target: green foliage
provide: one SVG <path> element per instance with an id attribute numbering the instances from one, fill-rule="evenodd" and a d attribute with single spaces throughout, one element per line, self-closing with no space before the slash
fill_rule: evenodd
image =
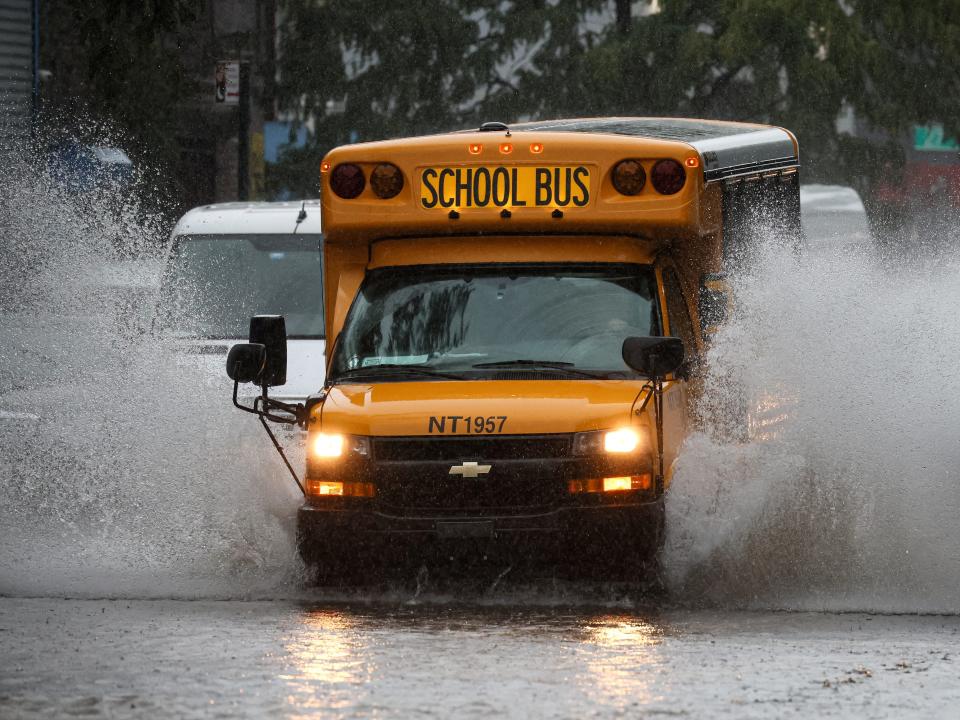
<path id="1" fill-rule="evenodd" d="M 314 198 L 319 196 L 319 169 L 323 153 L 315 146 L 301 148 L 289 147 L 283 149 L 278 163 L 266 165 L 264 195 L 268 198 L 278 198 L 285 192 L 296 198 Z"/>
<path id="2" fill-rule="evenodd" d="M 285 20 L 281 29 L 281 80 L 278 97 L 282 109 L 315 119 L 318 145 L 328 148 L 355 138 L 366 140 L 451 129 L 489 119 L 511 119 L 527 112 L 518 84 L 521 75 L 514 71 L 527 55 L 554 56 L 566 66 L 577 67 L 577 26 L 581 16 L 606 4 L 606 0 L 535 0 L 514 4 L 493 0 L 421 0 L 416 3 L 398 3 L 386 0 L 362 0 L 346 3 L 317 0 L 286 0 L 281 3 Z M 345 101 L 345 113 L 327 113 L 327 101 Z"/>
<path id="3" fill-rule="evenodd" d="M 960 132 L 960 4 L 955 0 L 728 0 L 662 0 L 633 17 L 629 27 L 617 27 L 612 0 L 422 0 L 414 4 L 369 0 L 346 3 L 318 0 L 284 0 L 287 21 L 282 28 L 281 106 L 316 120 L 316 147 L 321 152 L 354 137 L 365 140 L 467 127 L 487 118 L 509 121 L 534 117 L 629 114 L 693 116 L 766 122 L 787 126 L 799 135 L 809 178 L 836 179 L 846 165 L 833 159 L 851 145 L 837 138 L 835 120 L 845 101 L 877 131 L 896 138 L 913 123 L 937 120 Z M 327 114 L 326 101 L 346 99 L 346 113 Z"/>
<path id="4" fill-rule="evenodd" d="M 44 0 L 41 4 L 41 67 L 52 72 L 52 82 L 44 87 L 44 105 L 51 129 L 62 130 L 84 141 L 103 141 L 104 131 L 117 135 L 117 143 L 124 148 L 141 168 L 152 168 L 158 181 L 177 181 L 172 171 L 180 151 L 177 131 L 185 103 L 196 90 L 196 83 L 189 78 L 184 67 L 179 31 L 198 17 L 202 4 L 194 0 Z"/>

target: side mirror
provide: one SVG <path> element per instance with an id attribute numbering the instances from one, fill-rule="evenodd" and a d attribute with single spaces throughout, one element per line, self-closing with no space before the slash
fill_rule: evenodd
<path id="1" fill-rule="evenodd" d="M 249 344 L 261 344 L 265 350 L 265 365 L 259 384 L 266 386 L 277 386 L 286 384 L 287 356 L 287 342 L 284 317 L 277 315 L 260 315 L 250 318 Z"/>
<path id="2" fill-rule="evenodd" d="M 265 368 L 266 358 L 266 351 L 263 344 L 235 344 L 229 351 L 226 364 L 227 375 L 233 380 L 239 383 L 259 383 Z"/>
<path id="3" fill-rule="evenodd" d="M 708 334 L 716 331 L 717 327 L 726 320 L 729 301 L 729 296 L 725 273 L 715 273 L 702 276 L 698 302 L 698 311 L 702 333 Z"/>
<path id="4" fill-rule="evenodd" d="M 625 340 L 622 347 L 622 356 L 626 364 L 633 369 L 651 379 L 660 378 L 678 369 L 684 360 L 684 349 L 681 339 L 673 337 L 630 337 Z"/>

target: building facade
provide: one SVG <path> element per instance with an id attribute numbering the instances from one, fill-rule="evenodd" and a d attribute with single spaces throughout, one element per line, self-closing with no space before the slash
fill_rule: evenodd
<path id="1" fill-rule="evenodd" d="M 7 145 L 13 142 L 22 141 L 29 137 L 34 104 L 35 93 L 38 83 L 36 22 L 37 0 L 0 0 L 0 144 Z"/>

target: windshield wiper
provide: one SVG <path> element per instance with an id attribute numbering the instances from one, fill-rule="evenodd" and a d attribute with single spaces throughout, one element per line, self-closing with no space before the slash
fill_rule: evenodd
<path id="1" fill-rule="evenodd" d="M 422 365 L 385 363 L 350 369 L 341 372 L 338 377 L 370 374 L 374 375 L 381 374 L 411 374 L 457 380 L 463 380 L 462 376 L 436 370 L 428 366 Z"/>
<path id="2" fill-rule="evenodd" d="M 496 369 L 503 368 L 507 369 L 512 368 L 542 368 L 556 370 L 563 372 L 591 378 L 603 378 L 605 375 L 575 368 L 574 363 L 558 361 L 523 359 L 515 360 L 478 363 L 473 365 L 474 368 L 487 368 Z"/>

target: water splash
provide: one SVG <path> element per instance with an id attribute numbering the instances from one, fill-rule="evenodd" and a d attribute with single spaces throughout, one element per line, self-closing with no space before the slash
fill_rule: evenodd
<path id="1" fill-rule="evenodd" d="M 166 597 L 271 595 L 297 580 L 291 529 L 297 498 L 260 429 L 232 410 L 227 380 L 194 357 L 178 352 L 172 341 L 149 332 L 166 238 L 163 217 L 146 212 L 124 187 L 107 185 L 79 194 L 58 183 L 44 164 L 22 150 L 8 154 L 0 178 L 0 219 L 4 240 L 0 253 L 6 276 L 0 303 L 0 594 Z"/>
<path id="2" fill-rule="evenodd" d="M 299 595 L 300 571 L 292 545 L 296 493 L 259 427 L 230 407 L 227 382 L 162 338 L 142 331 L 149 324 L 165 242 L 164 218 L 144 210 L 126 190 L 108 187 L 78 196 L 57 185 L 44 165 L 23 152 L 6 155 L 0 173 L 0 255 L 7 277 L 0 291 L 0 594 L 153 597 L 270 597 Z M 926 260 L 879 261 L 868 248 L 840 253 L 765 254 L 734 279 L 738 313 L 711 349 L 707 431 L 691 438 L 682 454 L 668 502 L 669 537 L 663 560 L 674 599 L 683 602 L 786 608 L 960 612 L 960 531 L 955 519 L 960 509 L 959 374 L 955 368 L 960 346 L 958 258 L 950 253 Z M 740 377 L 756 412 L 752 415 L 755 443 L 718 440 L 738 416 L 736 398 L 722 392 L 730 376 Z M 576 603 L 582 594 L 540 590 L 509 596 L 512 603 Z"/>
<path id="3" fill-rule="evenodd" d="M 953 255 L 917 257 L 916 247 L 882 263 L 870 248 L 853 251 L 809 253 L 799 258 L 777 250 L 764 253 L 734 279 L 737 313 L 710 351 L 712 402 L 705 404 L 708 431 L 690 438 L 680 461 L 668 502 L 668 540 L 664 561 L 673 593 L 685 601 L 782 608 L 960 612 L 960 526 L 954 521 L 960 509 L 960 375 L 955 368 L 959 351 L 960 259 Z M 748 398 L 753 442 L 741 443 L 714 439 L 744 417 L 735 410 L 741 396 Z M 723 391 L 731 376 L 742 379 L 743 396 Z"/>

